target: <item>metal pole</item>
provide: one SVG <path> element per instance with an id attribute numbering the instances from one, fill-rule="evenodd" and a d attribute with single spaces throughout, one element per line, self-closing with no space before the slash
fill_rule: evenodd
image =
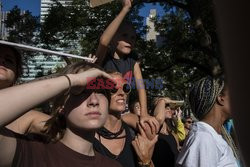
<path id="1" fill-rule="evenodd" d="M 87 60 L 93 60 L 92 58 L 84 57 L 76 55 L 60 52 L 48 50 L 49 49 L 44 49 L 31 46 L 20 44 L 15 43 L 11 42 L 7 42 L 7 41 L 0 40 L 0 44 L 3 44 L 15 47 L 16 48 L 24 50 L 33 51 L 42 52 L 48 54 L 60 56 L 64 56 L 69 57 L 82 59 Z"/>

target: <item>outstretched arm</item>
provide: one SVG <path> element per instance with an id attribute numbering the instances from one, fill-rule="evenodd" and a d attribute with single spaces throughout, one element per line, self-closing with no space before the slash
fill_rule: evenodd
<path id="1" fill-rule="evenodd" d="M 14 120 L 18 117 L 36 106 L 41 103 L 51 98 L 65 90 L 69 89 L 69 82 L 66 76 L 60 76 L 60 77 L 24 84 L 0 90 L 0 126 L 4 126 Z M 71 86 L 85 86 L 87 83 L 87 77 L 92 77 L 103 76 L 112 79 L 110 75 L 109 75 L 104 72 L 97 69 L 91 69 L 82 73 L 74 74 L 67 74 L 71 82 Z"/>
<path id="2" fill-rule="evenodd" d="M 66 77 L 65 76 L 61 76 L 56 78 L 44 80 L 16 86 L 1 90 L 0 93 L 0 103 L 1 107 L 0 112 L 0 125 L 3 126 L 8 123 L 14 120 L 25 112 L 28 111 L 37 105 L 51 98 L 56 95 L 65 90 L 69 87 L 69 83 Z M 73 82 L 73 78 L 72 80 L 72 84 L 76 84 L 74 83 Z M 70 74 L 68 76 L 71 78 Z"/>
<path id="3" fill-rule="evenodd" d="M 104 72 L 97 69 L 91 69 L 82 73 L 74 74 L 68 74 L 69 80 L 65 76 L 61 76 L 56 78 L 39 81 L 21 85 L 15 86 L 5 89 L 0 90 L 0 133 L 0 166 L 10 166 L 14 157 L 17 143 L 15 138 L 6 136 L 2 127 L 8 123 L 14 120 L 37 105 L 51 98 L 69 88 L 69 82 L 73 86 L 85 86 L 87 83 L 87 77 L 92 77 L 103 76 L 107 78 L 112 79 L 110 75 L 109 75 Z"/>
<path id="4" fill-rule="evenodd" d="M 123 7 L 119 14 L 116 17 L 109 25 L 103 33 L 101 37 L 100 38 L 99 44 L 96 52 L 97 62 L 100 65 L 102 65 L 104 59 L 107 52 L 108 47 L 111 41 L 118 29 L 126 15 L 129 11 L 132 5 L 132 1 L 134 0 L 123 0 Z"/>

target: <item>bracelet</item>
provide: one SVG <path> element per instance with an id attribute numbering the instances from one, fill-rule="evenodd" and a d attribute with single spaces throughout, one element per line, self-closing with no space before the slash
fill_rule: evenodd
<path id="1" fill-rule="evenodd" d="M 150 166 L 152 162 L 151 159 L 149 162 L 143 163 L 145 162 L 141 162 L 139 161 L 138 163 L 140 167 L 150 167 Z"/>
<path id="2" fill-rule="evenodd" d="M 70 93 L 71 89 L 71 81 L 68 75 L 65 74 L 61 76 L 65 76 L 67 79 L 69 83 L 69 87 L 66 93 L 64 94 L 66 95 Z"/>

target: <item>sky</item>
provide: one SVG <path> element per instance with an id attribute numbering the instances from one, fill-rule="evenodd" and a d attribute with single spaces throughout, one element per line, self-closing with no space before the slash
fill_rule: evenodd
<path id="1" fill-rule="evenodd" d="M 40 0 L 1 0 L 2 2 L 3 11 L 6 11 L 11 9 L 16 5 L 22 10 L 28 10 L 33 13 L 32 14 L 32 15 L 37 16 L 40 14 Z"/>
<path id="2" fill-rule="evenodd" d="M 3 11 L 6 11 L 11 9 L 16 5 L 22 10 L 28 10 L 33 13 L 32 14 L 32 15 L 37 16 L 41 15 L 40 14 L 40 0 L 1 0 L 0 1 L 2 1 Z M 148 4 L 147 3 L 143 9 L 142 8 L 139 14 L 140 15 L 145 17 L 149 15 L 149 13 L 150 9 L 154 8 L 157 9 L 158 14 L 162 14 L 163 12 L 162 8 L 158 5 Z"/>

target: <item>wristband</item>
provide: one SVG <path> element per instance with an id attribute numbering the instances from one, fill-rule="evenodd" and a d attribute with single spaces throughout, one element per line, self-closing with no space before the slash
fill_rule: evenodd
<path id="1" fill-rule="evenodd" d="M 65 73 L 64 75 L 61 76 L 65 76 L 67 79 L 69 83 L 69 87 L 66 93 L 64 94 L 66 95 L 70 93 L 71 89 L 71 81 L 69 77 L 69 75 L 68 77 Z"/>
<path id="2" fill-rule="evenodd" d="M 140 167 L 150 167 L 151 165 L 151 159 L 149 162 L 143 163 L 145 162 L 141 162 L 139 161 L 138 163 Z"/>
<path id="3" fill-rule="evenodd" d="M 64 106 L 69 98 L 70 97 L 71 85 L 71 81 L 69 77 L 69 75 L 68 77 L 65 73 L 64 75 L 61 76 L 65 76 L 67 79 L 69 83 L 69 87 L 68 90 L 63 94 L 67 97 L 64 99 L 64 101 L 63 105 L 60 110 L 63 111 L 64 110 Z"/>

